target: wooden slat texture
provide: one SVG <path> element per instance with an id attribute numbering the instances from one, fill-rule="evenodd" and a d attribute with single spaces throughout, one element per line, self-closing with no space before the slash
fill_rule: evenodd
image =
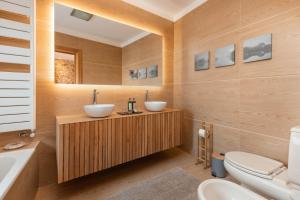
<path id="1" fill-rule="evenodd" d="M 95 139 L 94 141 L 95 135 L 95 121 L 93 121 L 88 123 L 89 125 L 89 136 L 90 140 L 89 138 L 90 143 L 89 148 L 89 173 L 93 173 L 94 165 L 94 143 Z"/>
<path id="2" fill-rule="evenodd" d="M 4 10 L 1 9 L 0 12 L 0 18 L 4 19 L 18 22 L 26 24 L 30 24 L 30 18 L 28 16 L 24 15 L 11 12 Z"/>
<path id="3" fill-rule="evenodd" d="M 57 150 L 58 174 L 58 183 L 64 182 L 108 168 L 136 159 L 164 150 L 175 147 L 181 144 L 181 111 L 171 111 L 167 112 L 153 113 L 145 115 L 141 115 L 116 118 L 96 119 L 92 121 L 57 125 L 57 142 L 58 146 Z"/>
<path id="4" fill-rule="evenodd" d="M 103 121 L 102 134 L 102 141 L 103 139 L 102 144 L 103 144 L 102 147 L 102 157 L 103 155 L 102 169 L 106 169 L 107 167 L 107 147 L 108 149 L 107 144 L 107 120 L 105 120 Z"/>
<path id="5" fill-rule="evenodd" d="M 84 166 L 85 160 L 85 128 L 84 123 L 77 123 L 80 124 L 80 131 L 79 138 L 80 136 L 79 152 L 79 176 L 83 176 L 85 175 L 84 171 L 85 173 L 85 164 Z M 62 134 L 64 134 L 63 132 Z"/>
<path id="6" fill-rule="evenodd" d="M 103 133 L 102 135 L 103 131 L 103 121 L 98 121 L 98 127 L 99 125 L 98 129 L 99 131 L 98 136 L 99 134 L 98 139 L 98 145 L 99 143 L 98 148 L 98 170 L 102 170 L 103 168 Z"/>
<path id="7" fill-rule="evenodd" d="M 63 140 L 63 180 L 65 181 L 70 180 L 69 177 L 69 146 L 69 124 L 65 124 L 67 125 L 64 125 Z"/>
<path id="8" fill-rule="evenodd" d="M 29 49 L 30 47 L 30 41 L 28 40 L 19 39 L 10 37 L 6 37 L 0 36 L 0 45 L 10 46 L 22 48 L 26 48 Z"/>
<path id="9" fill-rule="evenodd" d="M 58 177 L 58 182 L 63 182 L 64 180 L 63 172 L 64 168 L 64 153 L 63 149 L 64 145 L 63 142 L 64 142 L 63 138 L 65 134 L 64 133 L 64 125 L 57 127 L 57 132 L 58 130 L 61 134 L 56 135 L 60 138 L 57 138 L 57 159 Z"/>
<path id="10" fill-rule="evenodd" d="M 75 160 L 75 124 L 70 124 L 70 129 L 69 138 L 70 142 L 69 143 L 69 179 L 74 179 L 75 169 L 75 162 L 74 164 Z"/>
<path id="11" fill-rule="evenodd" d="M 89 152 L 90 148 L 89 150 L 90 142 L 90 138 L 89 134 L 90 136 L 89 126 L 89 122 L 85 122 L 84 125 L 85 128 L 84 129 L 85 144 L 84 153 L 84 173 L 85 175 L 89 174 L 89 160 L 90 154 Z"/>
<path id="12" fill-rule="evenodd" d="M 0 72 L 8 72 L 25 73 L 29 73 L 30 71 L 30 65 L 26 64 L 22 64 L 6 63 L 0 62 Z"/>
<path id="13" fill-rule="evenodd" d="M 95 121 L 94 132 L 94 161 L 93 172 L 97 172 L 99 169 L 98 165 L 99 163 L 99 121 Z"/>
<path id="14" fill-rule="evenodd" d="M 74 161 L 74 178 L 76 178 L 80 176 L 79 173 L 80 175 L 80 123 L 76 123 L 75 126 L 75 144 L 74 142 L 75 146 L 74 155 L 75 156 Z"/>

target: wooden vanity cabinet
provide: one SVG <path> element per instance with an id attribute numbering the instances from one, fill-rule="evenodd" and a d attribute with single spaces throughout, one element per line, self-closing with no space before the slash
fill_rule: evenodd
<path id="1" fill-rule="evenodd" d="M 169 109 L 162 112 L 149 112 L 137 115 L 124 116 L 116 115 L 106 118 L 90 118 L 83 116 L 65 116 L 57 117 L 57 134 L 56 132 L 57 149 L 58 184 L 64 182 L 93 173 L 133 160 L 158 152 L 181 145 L 182 119 L 182 114 L 181 110 Z"/>

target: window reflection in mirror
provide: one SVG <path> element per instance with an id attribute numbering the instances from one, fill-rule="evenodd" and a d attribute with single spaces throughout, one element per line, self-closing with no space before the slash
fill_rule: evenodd
<path id="1" fill-rule="evenodd" d="M 162 82 L 162 37 L 158 35 L 133 27 L 98 16 L 92 15 L 88 13 L 58 4 L 55 4 L 55 83 L 76 84 L 121 85 L 148 85 L 159 86 Z"/>
<path id="2" fill-rule="evenodd" d="M 57 83 L 72 84 L 78 84 L 82 83 L 82 55 L 81 50 L 64 47 L 58 46 L 56 46 L 55 51 L 55 82 Z"/>

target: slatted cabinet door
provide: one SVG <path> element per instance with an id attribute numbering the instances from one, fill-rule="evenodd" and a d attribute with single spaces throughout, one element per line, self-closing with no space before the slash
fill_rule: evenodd
<path id="1" fill-rule="evenodd" d="M 136 159 L 161 151 L 181 145 L 182 112 L 178 110 L 173 110 L 157 113 L 147 113 L 142 115 L 99 119 L 92 121 L 73 123 L 57 124 L 57 155 L 58 177 L 58 183 L 64 182 L 118 165 Z"/>
<path id="2" fill-rule="evenodd" d="M 35 109 L 34 86 L 34 66 L 35 62 L 34 37 L 34 12 L 35 6 L 34 0 L 6 0 L 4 1 L 0 1 L 0 78 L 0 132 L 4 132 L 28 129 L 35 129 Z"/>

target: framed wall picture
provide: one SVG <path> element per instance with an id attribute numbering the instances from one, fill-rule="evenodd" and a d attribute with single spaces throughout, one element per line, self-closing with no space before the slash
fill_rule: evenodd
<path id="1" fill-rule="evenodd" d="M 220 67 L 230 66 L 235 64 L 235 45 L 233 44 L 220 48 L 216 49 L 215 56 L 215 67 L 219 68 Z"/>
<path id="2" fill-rule="evenodd" d="M 149 66 L 147 72 L 148 70 L 148 78 L 153 78 L 158 77 L 158 65 L 156 64 L 152 64 L 154 65 Z"/>
<path id="3" fill-rule="evenodd" d="M 147 68 L 141 67 L 143 68 L 140 68 L 138 73 L 139 73 L 138 77 L 139 75 L 139 79 L 146 79 L 147 77 Z"/>
<path id="4" fill-rule="evenodd" d="M 131 69 L 133 70 L 129 70 L 129 75 L 131 80 L 138 80 L 138 70 L 136 69 Z"/>
<path id="5" fill-rule="evenodd" d="M 194 58 L 194 69 L 195 71 L 206 70 L 209 68 L 209 52 L 207 51 L 208 52 L 204 52 L 196 54 Z"/>
<path id="6" fill-rule="evenodd" d="M 272 57 L 272 34 L 267 34 L 254 38 L 250 39 L 245 41 L 243 45 L 243 59 L 245 63 L 246 63 L 263 60 L 271 59 Z"/>

